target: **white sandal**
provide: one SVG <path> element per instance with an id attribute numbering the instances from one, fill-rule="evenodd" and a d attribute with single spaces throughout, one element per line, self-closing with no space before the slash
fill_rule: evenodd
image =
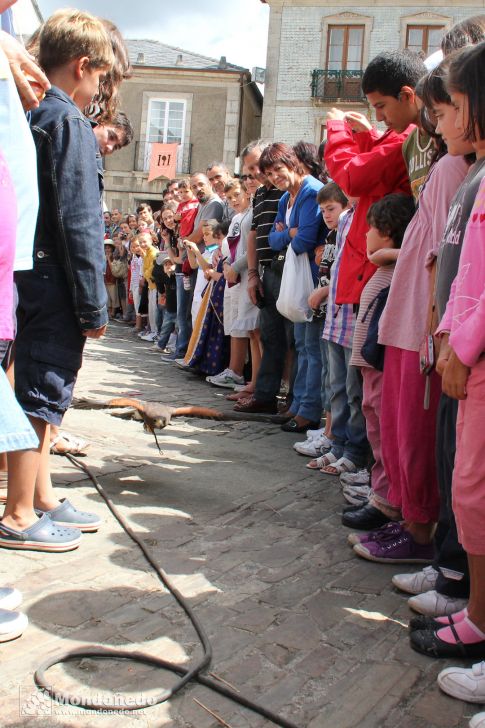
<path id="1" fill-rule="evenodd" d="M 50 441 L 50 451 L 52 454 L 63 455 L 67 454 L 78 455 L 84 452 L 89 447 L 90 443 L 87 441 L 66 432 L 59 432 L 59 434 Z M 58 443 L 63 440 L 69 445 L 65 450 L 57 448 Z"/>
<path id="2" fill-rule="evenodd" d="M 323 466 L 332 465 L 338 461 L 337 457 L 331 452 L 322 455 L 306 464 L 306 467 L 313 470 L 321 470 Z"/>
<path id="3" fill-rule="evenodd" d="M 332 462 L 327 464 L 319 470 L 323 473 L 336 476 L 339 476 L 344 473 L 353 473 L 357 472 L 357 466 L 351 461 L 344 457 L 339 458 L 341 459 L 336 459 Z M 326 469 L 329 467 L 334 468 L 337 472 L 332 472 Z"/>

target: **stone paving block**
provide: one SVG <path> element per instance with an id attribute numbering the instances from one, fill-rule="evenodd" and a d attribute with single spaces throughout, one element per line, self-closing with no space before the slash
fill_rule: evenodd
<path id="1" fill-rule="evenodd" d="M 361 725 L 362 721 L 379 707 L 380 702 L 388 696 L 392 690 L 396 704 L 399 700 L 399 696 L 409 687 L 406 681 L 410 676 L 410 669 L 394 664 L 386 664 L 368 663 L 359 665 L 350 675 L 331 687 L 327 695 L 329 702 L 328 707 L 324 709 L 323 714 L 309 723 L 308 728 L 320 728 L 333 725 L 343 728 L 356 728 Z M 414 679 L 419 675 L 415 670 Z"/>
<path id="2" fill-rule="evenodd" d="M 429 690 L 412 705 L 412 714 L 426 721 L 429 726 L 433 726 L 447 728 L 453 728 L 461 725 L 464 717 L 464 703 L 446 695 L 441 692 L 436 684 L 434 687 Z M 476 705 L 474 712 L 479 712 L 480 706 Z"/>
<path id="3" fill-rule="evenodd" d="M 245 630 L 255 634 L 259 634 L 267 629 L 275 620 L 278 612 L 274 609 L 262 606 L 258 606 L 245 612 L 241 615 L 233 619 L 230 624 L 236 628 Z"/>
<path id="4" fill-rule="evenodd" d="M 259 563 L 265 566 L 273 568 L 275 567 L 286 566 L 298 559 L 305 553 L 303 548 L 297 548 L 288 543 L 289 544 L 279 544 L 275 546 L 271 546 L 263 551 L 258 558 Z"/>
<path id="5" fill-rule="evenodd" d="M 366 594 L 379 594 L 389 589 L 389 584 L 393 575 L 396 571 L 395 565 L 377 564 L 358 558 L 352 560 L 353 565 L 335 580 L 331 581 L 327 585 L 334 588 L 349 589 Z"/>
<path id="6" fill-rule="evenodd" d="M 297 649 L 290 649 L 274 643 L 268 643 L 258 646 L 261 652 L 270 662 L 276 666 L 282 667 L 288 665 L 294 658 L 297 653 Z"/>
<path id="7" fill-rule="evenodd" d="M 310 621 L 306 615 L 292 615 L 284 618 L 278 626 L 269 628 L 261 637 L 261 642 L 266 643 L 270 641 L 287 648 L 301 650 L 307 650 L 312 649 L 319 644 L 322 638 L 320 630 Z"/>
<path id="8" fill-rule="evenodd" d="M 303 574 L 299 573 L 290 580 L 286 580 L 282 583 L 279 583 L 264 591 L 260 597 L 261 601 L 280 607 L 291 608 L 297 611 L 302 611 L 296 608 L 304 600 L 317 591 L 318 587 L 311 575 L 308 571 Z"/>
<path id="9" fill-rule="evenodd" d="M 264 568 L 257 572 L 257 577 L 263 582 L 271 584 L 279 583 L 291 578 L 299 574 L 305 574 L 306 570 L 304 560 L 300 559 L 291 564 L 280 568 Z"/>
<path id="10" fill-rule="evenodd" d="M 333 670 L 341 654 L 337 649 L 327 644 L 322 644 L 314 650 L 300 659 L 293 661 L 292 669 L 303 674 L 307 675 L 312 678 L 317 678 L 322 676 L 329 670 Z"/>

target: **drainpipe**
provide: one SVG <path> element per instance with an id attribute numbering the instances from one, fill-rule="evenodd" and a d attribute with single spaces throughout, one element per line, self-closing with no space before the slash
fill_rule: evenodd
<path id="1" fill-rule="evenodd" d="M 245 82 L 247 74 L 244 72 L 242 72 L 239 77 L 240 89 L 240 97 L 239 118 L 238 123 L 237 146 L 237 156 L 239 156 L 241 149 L 242 125 L 243 113 L 244 95 L 244 91 L 243 89 Z"/>

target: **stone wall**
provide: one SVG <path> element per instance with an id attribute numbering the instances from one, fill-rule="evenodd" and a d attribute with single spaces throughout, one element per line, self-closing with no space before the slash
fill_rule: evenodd
<path id="1" fill-rule="evenodd" d="M 308 141 L 320 142 L 326 112 L 333 104 L 314 101 L 311 97 L 311 76 L 313 69 L 325 69 L 327 33 L 328 24 L 365 24 L 364 55 L 364 65 L 378 53 L 405 47 L 407 25 L 441 25 L 448 28 L 460 20 L 483 11 L 485 4 L 483 0 L 449 3 L 444 6 L 404 3 L 384 5 L 378 1 L 371 3 L 360 0 L 351 5 L 327 5 L 322 2 L 305 0 L 269 0 L 271 11 L 269 30 L 265 95 L 262 126 L 262 136 L 293 143 L 302 138 Z M 348 110 L 368 111 L 365 105 L 353 102 L 344 104 Z"/>

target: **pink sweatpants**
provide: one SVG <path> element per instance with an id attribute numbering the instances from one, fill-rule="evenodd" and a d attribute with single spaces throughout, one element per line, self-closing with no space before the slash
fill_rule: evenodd
<path id="1" fill-rule="evenodd" d="M 389 506 L 388 496 L 389 482 L 382 460 L 381 445 L 381 406 L 383 373 L 371 367 L 362 367 L 361 371 L 363 379 L 363 391 L 362 410 L 366 423 L 367 438 L 370 444 L 375 462 L 371 472 L 371 480 L 373 496 L 377 506 Z"/>
<path id="2" fill-rule="evenodd" d="M 433 371 L 430 376 L 430 401 L 428 410 L 424 410 L 425 378 L 419 371 L 419 353 L 388 346 L 386 350 L 383 377 L 381 415 L 381 436 L 382 458 L 390 485 L 388 496 L 390 504 L 401 511 L 404 519 L 411 522 L 426 523 L 437 521 L 439 514 L 439 493 L 437 480 L 435 448 L 436 430 L 436 415 L 441 389 L 441 378 Z"/>
<path id="3" fill-rule="evenodd" d="M 456 453 L 452 487 L 453 505 L 459 539 L 465 551 L 473 555 L 485 555 L 485 460 L 484 456 L 485 446 L 485 359 L 481 359 L 472 369 L 467 382 L 467 398 L 459 402 L 457 425 Z"/>

